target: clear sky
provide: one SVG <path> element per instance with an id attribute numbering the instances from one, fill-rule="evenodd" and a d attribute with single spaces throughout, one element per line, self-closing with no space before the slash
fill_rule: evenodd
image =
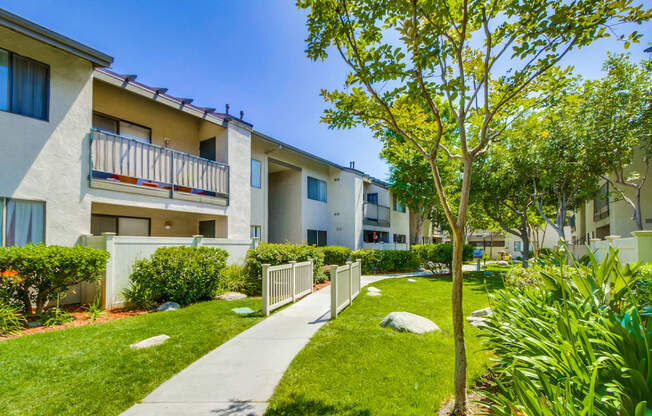
<path id="1" fill-rule="evenodd" d="M 0 0 L 0 7 L 111 55 L 115 58 L 113 70 L 119 73 L 138 74 L 138 80 L 148 85 L 166 87 L 171 95 L 194 98 L 193 104 L 224 110 L 225 104 L 230 104 L 232 115 L 245 110 L 245 120 L 252 122 L 256 130 L 343 165 L 354 159 L 357 168 L 381 179 L 387 179 L 388 167 L 378 156 L 381 146 L 366 129 L 330 130 L 318 121 L 325 106 L 319 94 L 320 88 L 332 89 L 341 87 L 346 68 L 336 55 L 324 62 L 312 62 L 305 57 L 305 13 L 296 9 L 294 0 L 177 1 L 111 0 Z M 608 51 L 622 52 L 622 46 L 612 40 L 603 40 L 568 57 L 563 63 L 575 66 L 577 72 L 588 78 L 600 77 L 600 66 Z M 643 58 L 643 49 L 652 39 L 652 24 L 637 29 L 644 34 L 643 42 L 629 49 L 635 59 Z"/>

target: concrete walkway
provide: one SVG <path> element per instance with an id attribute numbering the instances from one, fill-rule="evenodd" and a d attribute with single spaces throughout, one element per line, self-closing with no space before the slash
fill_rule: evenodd
<path id="1" fill-rule="evenodd" d="M 170 416 L 175 415 L 246 416 L 263 414 L 276 386 L 294 357 L 308 342 L 314 333 L 330 319 L 330 287 L 326 287 L 278 312 L 243 332 L 196 361 L 160 386 L 137 404 L 122 414 L 128 416 Z M 423 275 L 420 273 L 374 276 L 362 276 L 362 286 L 384 279 L 412 275 Z"/>

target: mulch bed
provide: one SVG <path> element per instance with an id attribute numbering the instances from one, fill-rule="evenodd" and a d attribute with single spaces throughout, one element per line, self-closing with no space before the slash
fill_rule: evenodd
<path id="1" fill-rule="evenodd" d="M 314 290 L 317 291 L 324 288 L 328 286 L 330 286 L 330 281 L 324 281 L 326 282 L 318 283 L 314 284 Z"/>
<path id="2" fill-rule="evenodd" d="M 42 326 L 22 329 L 19 333 L 7 336 L 0 336 L 0 341 L 38 333 L 55 331 L 70 328 L 117 320 L 133 316 L 149 313 L 148 311 L 136 310 L 125 310 L 119 309 L 103 311 L 95 321 L 90 322 L 90 314 L 83 309 L 81 305 L 66 305 L 61 308 L 69 312 L 74 316 L 75 320 L 64 324 L 52 327 L 46 326 Z"/>

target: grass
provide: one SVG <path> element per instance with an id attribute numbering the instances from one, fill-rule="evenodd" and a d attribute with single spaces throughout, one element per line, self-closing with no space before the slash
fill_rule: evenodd
<path id="1" fill-rule="evenodd" d="M 450 297 L 452 284 L 450 279 L 415 278 L 417 282 L 411 283 L 402 278 L 377 282 L 373 285 L 382 290 L 382 297 L 367 297 L 365 291 L 334 321 L 322 327 L 305 348 L 296 356 L 273 395 L 267 415 L 418 415 L 433 414 L 442 402 L 453 395 L 454 345 L 452 333 Z M 391 311 L 406 311 L 424 316 L 434 321 L 443 331 L 421 335 L 397 332 L 379 326 L 380 321 Z M 483 349 L 478 336 L 480 330 L 467 324 L 465 328 L 469 379 L 470 385 L 484 373 L 489 363 L 489 355 Z M 487 306 L 488 301 L 482 274 L 472 274 L 465 278 L 464 293 L 464 309 L 467 316 L 473 311 Z M 487 277 L 487 290 L 494 290 L 503 283 L 499 276 Z"/>
<path id="2" fill-rule="evenodd" d="M 0 415 L 117 415 L 145 396 L 163 382 L 208 352 L 262 319 L 262 314 L 243 318 L 230 310 L 236 307 L 249 307 L 255 310 L 260 310 L 260 298 L 234 301 L 211 301 L 194 304 L 177 311 L 147 314 L 105 323 L 25 336 L 0 342 Z M 166 334 L 172 337 L 161 346 L 139 350 L 130 350 L 129 344 L 160 334 Z"/>

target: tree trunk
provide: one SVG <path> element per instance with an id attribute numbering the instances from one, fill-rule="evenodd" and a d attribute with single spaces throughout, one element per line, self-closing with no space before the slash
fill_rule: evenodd
<path id="1" fill-rule="evenodd" d="M 455 403 L 453 413 L 455 415 L 465 415 L 466 409 L 466 371 L 467 365 L 464 332 L 464 317 L 462 301 L 463 299 L 463 271 L 462 273 L 464 239 L 463 230 L 453 230 L 453 249 L 452 278 L 453 287 L 452 294 L 452 309 L 455 347 L 455 372 L 454 376 L 455 390 Z"/>
<path id="2" fill-rule="evenodd" d="M 643 230 L 642 214 L 641 199 L 641 186 L 636 187 L 634 205 L 634 220 L 637 226 L 637 230 Z"/>
<path id="3" fill-rule="evenodd" d="M 524 268 L 528 268 L 529 252 L 529 239 L 527 219 L 522 219 L 522 225 L 520 229 L 521 233 L 521 238 L 523 247 L 522 256 L 522 265 Z"/>

